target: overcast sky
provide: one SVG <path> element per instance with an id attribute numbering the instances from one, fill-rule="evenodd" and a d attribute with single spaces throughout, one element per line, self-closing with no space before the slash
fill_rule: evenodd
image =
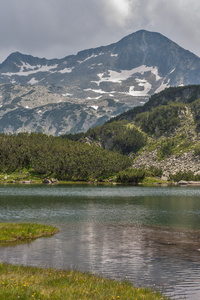
<path id="1" fill-rule="evenodd" d="M 75 54 L 79 51 L 104 45 L 108 45 L 119 40 L 123 37 L 140 29 L 144 29 L 161 33 L 177 43 L 184 48 L 200 56 L 200 0 L 0 0 L 0 63 L 11 53 L 17 51 L 35 56 L 50 58 L 61 58 L 71 54 Z"/>

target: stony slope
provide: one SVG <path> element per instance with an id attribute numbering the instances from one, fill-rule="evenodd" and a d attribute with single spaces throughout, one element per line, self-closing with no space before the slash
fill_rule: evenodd
<path id="1" fill-rule="evenodd" d="M 85 134 L 86 140 L 97 144 L 105 148 L 117 139 L 122 147 L 114 148 L 123 151 L 124 145 L 129 152 L 125 153 L 135 158 L 133 166 L 135 168 L 145 167 L 147 169 L 151 167 L 162 168 L 165 180 L 170 176 L 179 172 L 183 173 L 189 171 L 196 174 L 200 174 L 200 85 L 175 88 L 170 88 L 157 94 L 152 96 L 150 100 L 142 107 L 138 107 L 123 114 L 98 128 L 94 128 Z M 140 143 L 130 145 L 130 138 L 127 134 L 127 128 L 131 128 L 138 131 L 140 134 L 139 140 L 144 142 L 146 136 L 146 145 L 144 146 Z M 122 128 L 123 124 L 123 133 L 117 134 L 117 128 Z M 128 139 L 126 142 L 126 135 Z"/>

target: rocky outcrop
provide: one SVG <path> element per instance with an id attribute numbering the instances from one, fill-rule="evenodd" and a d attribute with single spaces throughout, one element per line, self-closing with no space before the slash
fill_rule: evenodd
<path id="1" fill-rule="evenodd" d="M 54 178 L 45 178 L 43 181 L 44 184 L 54 184 L 58 181 Z"/>
<path id="2" fill-rule="evenodd" d="M 178 172 L 186 172 L 190 171 L 196 174 L 200 172 L 200 157 L 198 156 L 194 156 L 194 151 L 186 152 L 179 156 L 172 155 L 163 160 L 159 161 L 158 158 L 157 154 L 157 150 L 149 152 L 145 152 L 141 155 L 136 158 L 133 165 L 133 168 L 139 168 L 144 167 L 147 169 L 152 166 L 163 169 L 163 176 L 167 178 L 168 178 L 170 174 L 175 174 Z"/>

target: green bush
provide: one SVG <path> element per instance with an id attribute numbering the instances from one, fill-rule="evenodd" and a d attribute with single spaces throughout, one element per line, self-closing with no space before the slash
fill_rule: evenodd
<path id="1" fill-rule="evenodd" d="M 149 169 L 145 170 L 145 175 L 148 177 L 161 177 L 163 173 L 163 172 L 161 168 L 154 167 L 156 166 L 151 166 Z"/>
<path id="2" fill-rule="evenodd" d="M 145 112 L 138 114 L 135 118 L 135 122 L 137 126 L 140 126 L 143 131 L 149 134 L 153 134 L 157 136 L 159 136 L 163 135 L 167 133 L 168 134 L 174 132 L 175 128 L 180 124 L 179 112 L 185 109 L 182 104 L 177 104 L 171 103 L 167 105 L 164 105 L 154 108 L 149 112 Z"/>
<path id="3" fill-rule="evenodd" d="M 194 118 L 194 120 L 196 127 L 196 131 L 199 132 L 200 132 L 200 99 L 198 99 L 192 103 L 191 108 Z"/>
<path id="4" fill-rule="evenodd" d="M 170 140 L 167 140 L 161 143 L 161 146 L 159 150 L 158 151 L 158 156 L 163 159 L 164 158 L 165 158 L 173 154 L 173 148 L 175 144 L 174 145 L 174 141 L 169 139 Z"/>
<path id="5" fill-rule="evenodd" d="M 177 182 L 181 180 L 190 181 L 200 181 L 200 175 L 194 175 L 194 173 L 190 171 L 186 172 L 182 172 L 184 173 L 178 172 L 177 173 L 173 175 L 171 174 L 169 178 L 170 178 L 170 180 Z"/>
<path id="6" fill-rule="evenodd" d="M 0 172 L 4 173 L 5 172 L 10 173 L 22 170 L 25 168 L 32 168 L 33 172 L 43 175 L 49 175 L 54 174 L 58 179 L 69 180 L 87 180 L 91 178 L 105 177 L 118 172 L 132 165 L 132 159 L 121 155 L 118 153 L 111 152 L 96 146 L 91 146 L 87 144 L 73 141 L 59 137 L 47 136 L 40 133 L 21 133 L 17 135 L 10 135 L 0 134 Z"/>
<path id="7" fill-rule="evenodd" d="M 89 137 L 95 141 L 100 142 L 103 148 L 108 150 L 117 152 L 123 155 L 127 155 L 131 152 L 135 153 L 141 149 L 146 143 L 146 136 L 135 127 L 132 128 L 128 126 L 126 121 L 117 121 L 119 122 L 114 122 L 102 125 L 89 130 L 84 136 Z"/>
<path id="8" fill-rule="evenodd" d="M 194 156 L 200 156 L 200 145 L 196 145 L 195 149 L 194 150 Z"/>
<path id="9" fill-rule="evenodd" d="M 137 183 L 142 181 L 145 177 L 145 170 L 143 169 L 127 169 L 123 171 L 120 171 L 117 176 L 117 181 L 120 182 L 126 182 Z"/>

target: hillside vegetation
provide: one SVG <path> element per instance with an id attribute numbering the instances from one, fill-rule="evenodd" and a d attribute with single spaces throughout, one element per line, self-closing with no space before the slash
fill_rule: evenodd
<path id="1" fill-rule="evenodd" d="M 59 137 L 48 136 L 40 133 L 21 133 L 17 135 L 0 134 L 0 173 L 5 174 L 16 172 L 20 173 L 26 170 L 43 178 L 48 176 L 55 177 L 60 180 L 76 181 L 111 180 L 123 182 L 135 182 L 142 181 L 148 176 L 164 177 L 168 179 L 179 178 L 187 178 L 191 180 L 199 180 L 200 176 L 200 86 L 185 86 L 187 87 L 170 88 L 151 97 L 148 103 L 141 107 L 137 107 L 102 125 L 89 130 L 85 133 L 70 134 Z"/>
<path id="2" fill-rule="evenodd" d="M 6 174 L 4 173 L 22 172 L 25 168 L 30 172 L 40 175 L 41 177 L 52 176 L 62 180 L 90 180 L 103 178 L 120 171 L 128 167 L 132 164 L 132 160 L 130 158 L 100 148 L 95 145 L 91 146 L 85 143 L 75 142 L 59 137 L 47 136 L 43 134 L 29 133 L 21 133 L 17 135 L 10 135 L 0 134 L 0 172 Z"/>
<path id="3" fill-rule="evenodd" d="M 134 157 L 135 161 L 133 165 L 134 168 L 144 168 L 148 169 L 154 167 L 162 169 L 168 178 L 173 174 L 191 172 L 185 177 L 197 180 L 198 176 L 189 176 L 200 171 L 200 100 L 200 85 L 169 88 L 168 89 L 152 96 L 148 102 L 143 106 L 134 108 L 102 125 L 94 128 L 85 133 L 74 135 L 72 139 L 79 139 L 88 143 L 98 145 L 101 147 L 126 155 Z"/>

